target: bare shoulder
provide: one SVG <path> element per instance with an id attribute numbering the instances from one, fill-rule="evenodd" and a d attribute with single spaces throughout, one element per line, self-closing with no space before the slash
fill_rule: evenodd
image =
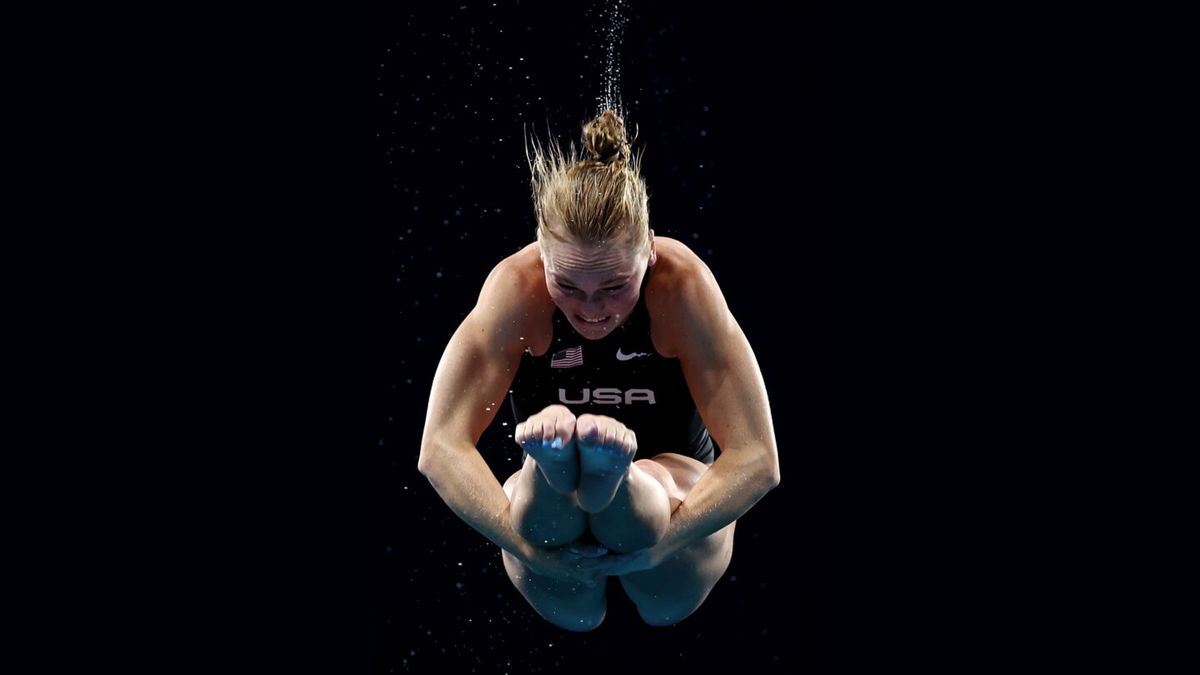
<path id="1" fill-rule="evenodd" d="M 529 343 L 527 330 L 533 315 L 532 285 L 521 251 L 496 263 L 483 280 L 475 305 L 451 336 L 434 373 L 418 468 L 432 466 L 436 458 L 444 455 L 440 448 L 450 447 L 475 446 L 496 414 Z"/>
<path id="2" fill-rule="evenodd" d="M 684 243 L 676 239 L 663 236 L 655 236 L 657 258 L 651 282 L 646 287 L 646 305 L 651 317 L 652 331 L 656 348 L 663 356 L 677 357 L 680 333 L 686 326 L 695 324 L 686 320 L 688 313 L 704 309 L 696 305 L 701 304 L 710 310 L 715 307 L 726 307 L 723 295 L 708 265 Z"/>
<path id="3" fill-rule="evenodd" d="M 735 462 L 761 468 L 765 483 L 773 487 L 779 483 L 778 453 L 767 392 L 759 364 L 745 333 L 731 312 L 722 291 L 707 264 L 680 242 L 668 239 L 663 247 L 670 272 L 664 275 L 664 296 L 659 309 L 673 350 L 705 426 L 722 451 L 718 461 L 730 456 L 741 457 Z"/>
<path id="4" fill-rule="evenodd" d="M 550 340 L 546 336 L 554 306 L 546 287 L 538 247 L 535 241 L 498 262 L 488 275 L 481 290 L 475 311 L 491 323 L 503 323 L 505 331 L 516 335 L 537 353 L 540 346 L 543 350 Z"/>
<path id="5" fill-rule="evenodd" d="M 515 313 L 521 316 L 533 315 L 550 297 L 546 290 L 536 243 L 523 248 L 499 261 L 485 279 L 480 295 L 480 302 L 486 301 L 494 305 L 506 316 L 511 316 Z"/>
<path id="6" fill-rule="evenodd" d="M 683 242 L 673 238 L 662 236 L 655 236 L 655 244 L 658 255 L 658 262 L 667 264 L 667 269 L 685 271 L 690 267 L 698 265 L 707 268 L 706 263 L 689 247 Z"/>

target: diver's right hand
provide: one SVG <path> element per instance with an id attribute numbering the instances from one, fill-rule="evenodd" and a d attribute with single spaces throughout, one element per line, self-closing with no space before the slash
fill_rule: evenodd
<path id="1" fill-rule="evenodd" d="M 599 561 L 606 551 L 603 547 L 595 547 L 591 549 L 581 549 L 579 544 L 574 543 L 563 546 L 548 548 L 542 548 L 526 542 L 521 557 L 523 563 L 534 573 L 561 581 L 583 584 L 589 587 L 594 587 L 606 579 L 607 575 L 603 571 L 603 564 Z"/>

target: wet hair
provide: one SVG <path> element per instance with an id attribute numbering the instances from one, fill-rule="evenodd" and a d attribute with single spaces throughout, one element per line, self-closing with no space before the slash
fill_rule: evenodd
<path id="1" fill-rule="evenodd" d="M 534 139 L 532 150 L 526 145 L 526 155 L 530 166 L 532 191 L 539 239 L 588 244 L 621 244 L 631 246 L 635 252 L 649 249 L 648 194 L 644 178 L 640 174 L 641 156 L 632 156 L 632 142 L 626 136 L 624 120 L 612 110 L 606 110 L 597 117 L 582 125 L 582 143 L 589 156 L 580 157 L 573 142 L 565 156 L 555 141 L 545 152 Z"/>

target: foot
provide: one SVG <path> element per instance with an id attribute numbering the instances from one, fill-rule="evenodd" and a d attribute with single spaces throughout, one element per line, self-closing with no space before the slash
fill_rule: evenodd
<path id="1" fill-rule="evenodd" d="M 566 406 L 555 404 L 546 408 L 518 424 L 514 433 L 514 439 L 534 460 L 538 469 L 552 488 L 561 494 L 569 494 L 577 489 L 579 478 L 579 463 L 574 440 L 576 418 Z"/>
<path id="2" fill-rule="evenodd" d="M 580 473 L 577 499 L 582 510 L 591 513 L 602 511 L 610 504 L 622 483 L 628 476 L 637 447 L 635 433 L 618 420 L 608 416 L 585 414 L 576 419 L 576 446 L 578 450 Z"/>

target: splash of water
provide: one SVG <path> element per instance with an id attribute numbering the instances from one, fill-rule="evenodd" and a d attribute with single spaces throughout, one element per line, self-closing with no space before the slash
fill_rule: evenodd
<path id="1" fill-rule="evenodd" d="M 624 12 L 626 5 L 625 0 L 605 0 L 601 15 L 606 22 L 603 28 L 604 34 L 603 46 L 604 58 L 603 88 L 596 114 L 601 114 L 605 110 L 612 110 L 623 119 L 627 115 L 624 110 L 620 92 L 621 74 L 620 50 L 627 18 Z"/>

